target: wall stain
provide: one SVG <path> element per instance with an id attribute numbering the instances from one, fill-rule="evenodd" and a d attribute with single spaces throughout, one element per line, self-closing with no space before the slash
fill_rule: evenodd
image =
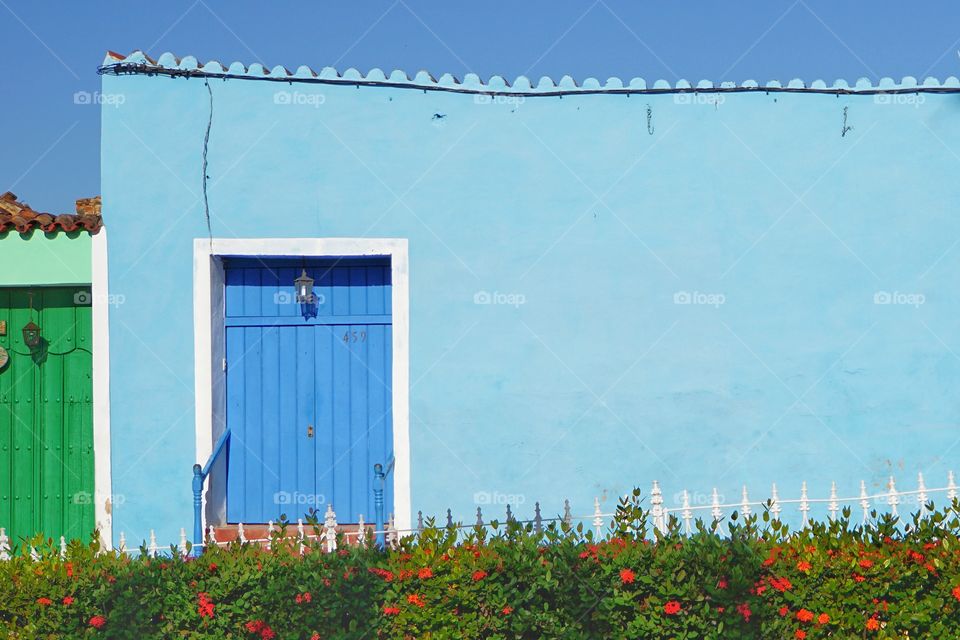
<path id="1" fill-rule="evenodd" d="M 841 133 L 841 137 L 845 137 L 849 131 L 853 130 L 853 126 L 848 126 L 848 107 L 843 107 L 843 124 Z"/>

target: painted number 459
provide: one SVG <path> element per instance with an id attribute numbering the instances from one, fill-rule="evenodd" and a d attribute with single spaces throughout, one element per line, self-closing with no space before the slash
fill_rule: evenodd
<path id="1" fill-rule="evenodd" d="M 366 341 L 366 331 L 355 331 L 349 332 L 349 331 L 343 334 L 342 340 L 345 344 L 349 343 L 364 342 Z"/>

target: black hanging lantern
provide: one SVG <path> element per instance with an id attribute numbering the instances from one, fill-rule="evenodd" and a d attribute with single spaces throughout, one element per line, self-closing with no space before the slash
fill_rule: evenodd
<path id="1" fill-rule="evenodd" d="M 312 305 L 315 300 L 313 290 L 314 280 L 308 276 L 304 267 L 301 275 L 294 280 L 296 295 L 296 302 L 302 305 Z"/>
<path id="2" fill-rule="evenodd" d="M 33 349 L 39 346 L 41 341 L 40 327 L 31 320 L 23 327 L 22 332 L 24 344 L 29 348 Z"/>

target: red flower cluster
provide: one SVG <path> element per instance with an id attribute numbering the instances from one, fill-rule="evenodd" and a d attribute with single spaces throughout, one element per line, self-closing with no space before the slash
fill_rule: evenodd
<path id="1" fill-rule="evenodd" d="M 207 617 L 212 618 L 214 617 L 214 612 L 215 606 L 209 598 L 208 594 L 201 591 L 198 595 L 198 613 L 201 618 Z"/>
<path id="2" fill-rule="evenodd" d="M 310 603 L 312 600 L 312 596 L 310 592 L 303 592 L 305 593 L 295 595 L 295 601 L 297 604 Z"/>
<path id="3" fill-rule="evenodd" d="M 635 574 L 630 568 L 625 568 L 620 570 L 619 574 L 622 584 L 629 584 L 635 582 Z"/>
<path id="4" fill-rule="evenodd" d="M 677 601 L 668 601 L 663 608 L 665 615 L 675 615 L 681 611 L 681 604 Z"/>
<path id="5" fill-rule="evenodd" d="M 960 601 L 960 586 L 957 586 L 952 589 L 951 593 L 956 600 Z"/>
<path id="6" fill-rule="evenodd" d="M 48 598 L 44 597 L 39 597 L 36 602 L 40 605 L 43 606 L 48 606 L 52 604 L 52 600 Z"/>
<path id="7" fill-rule="evenodd" d="M 486 571 L 480 570 L 476 570 L 472 575 L 472 581 L 477 582 L 483 579 L 488 575 Z"/>
<path id="8" fill-rule="evenodd" d="M 95 615 L 89 619 L 88 624 L 92 627 L 99 630 L 106 624 L 106 620 L 103 616 Z"/>
<path id="9" fill-rule="evenodd" d="M 376 567 L 372 567 L 368 569 L 369 572 L 382 578 L 386 581 L 391 581 L 394 579 L 394 575 L 391 571 Z"/>
<path id="10" fill-rule="evenodd" d="M 802 608 L 796 613 L 796 617 L 799 621 L 804 622 L 809 622 L 813 620 L 815 616 L 812 612 L 806 609 Z"/>
<path id="11" fill-rule="evenodd" d="M 426 567 L 419 569 L 417 576 L 421 580 L 425 580 L 434 576 L 430 567 Z"/>
<path id="12" fill-rule="evenodd" d="M 407 596 L 407 600 L 409 603 L 421 608 L 425 607 L 426 603 L 419 594 L 411 594 Z"/>
<path id="13" fill-rule="evenodd" d="M 745 622 L 749 622 L 752 612 L 750 608 L 748 603 L 742 603 L 737 605 L 736 609 L 738 613 L 742 616 Z"/>
<path id="14" fill-rule="evenodd" d="M 502 610 L 502 614 L 506 616 L 507 615 L 511 614 L 513 612 L 513 608 L 509 606 L 505 606 Z"/>
<path id="15" fill-rule="evenodd" d="M 793 586 L 789 579 L 785 578 L 774 577 L 770 577 L 769 582 L 771 586 L 775 589 L 780 592 L 784 592 L 790 590 Z"/>
<path id="16" fill-rule="evenodd" d="M 273 640 L 276 636 L 275 632 L 263 621 L 258 619 L 246 623 L 245 627 L 250 633 L 257 634 L 264 640 Z"/>
<path id="17" fill-rule="evenodd" d="M 385 605 L 383 608 L 383 613 L 386 615 L 396 615 L 400 613 L 400 609 L 398 607 L 388 606 Z"/>
<path id="18" fill-rule="evenodd" d="M 72 605 L 74 602 L 74 598 L 71 596 L 65 596 L 62 600 L 62 604 L 66 606 Z"/>

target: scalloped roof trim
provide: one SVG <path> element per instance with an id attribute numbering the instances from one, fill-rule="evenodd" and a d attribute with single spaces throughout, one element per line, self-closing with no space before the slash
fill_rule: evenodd
<path id="1" fill-rule="evenodd" d="M 799 79 L 790 80 L 786 85 L 774 79 L 761 84 L 754 80 L 746 80 L 740 83 L 700 80 L 695 85 L 683 78 L 673 84 L 661 79 L 649 84 L 642 78 L 633 78 L 627 82 L 617 77 L 611 77 L 602 82 L 590 76 L 579 83 L 571 76 L 565 75 L 557 82 L 547 76 L 541 77 L 535 85 L 527 76 L 519 76 L 511 83 L 501 76 L 493 75 L 485 82 L 477 74 L 469 73 L 460 79 L 448 73 L 436 78 L 427 71 L 419 71 L 412 78 L 403 70 L 394 70 L 388 74 L 376 67 L 365 74 L 352 67 L 342 72 L 327 66 L 318 72 L 303 64 L 293 71 L 279 65 L 269 68 L 259 63 L 246 66 L 237 61 L 226 66 L 216 60 L 201 64 L 194 55 L 179 58 L 168 51 L 155 60 L 138 50 L 126 56 L 110 51 L 106 55 L 100 70 L 130 66 L 146 74 L 152 69 L 181 73 L 230 77 L 295 81 L 299 79 L 346 83 L 405 85 L 415 88 L 429 88 L 489 93 L 522 93 L 529 94 L 566 92 L 643 91 L 667 92 L 672 91 L 734 91 L 740 89 L 753 90 L 842 92 L 855 93 L 859 92 L 960 90 L 960 80 L 953 75 L 943 80 L 929 76 L 920 83 L 915 77 L 907 76 L 898 81 L 884 76 L 875 85 L 869 78 L 860 78 L 852 85 L 843 79 L 836 79 L 831 85 L 820 79 L 809 83 Z"/>

